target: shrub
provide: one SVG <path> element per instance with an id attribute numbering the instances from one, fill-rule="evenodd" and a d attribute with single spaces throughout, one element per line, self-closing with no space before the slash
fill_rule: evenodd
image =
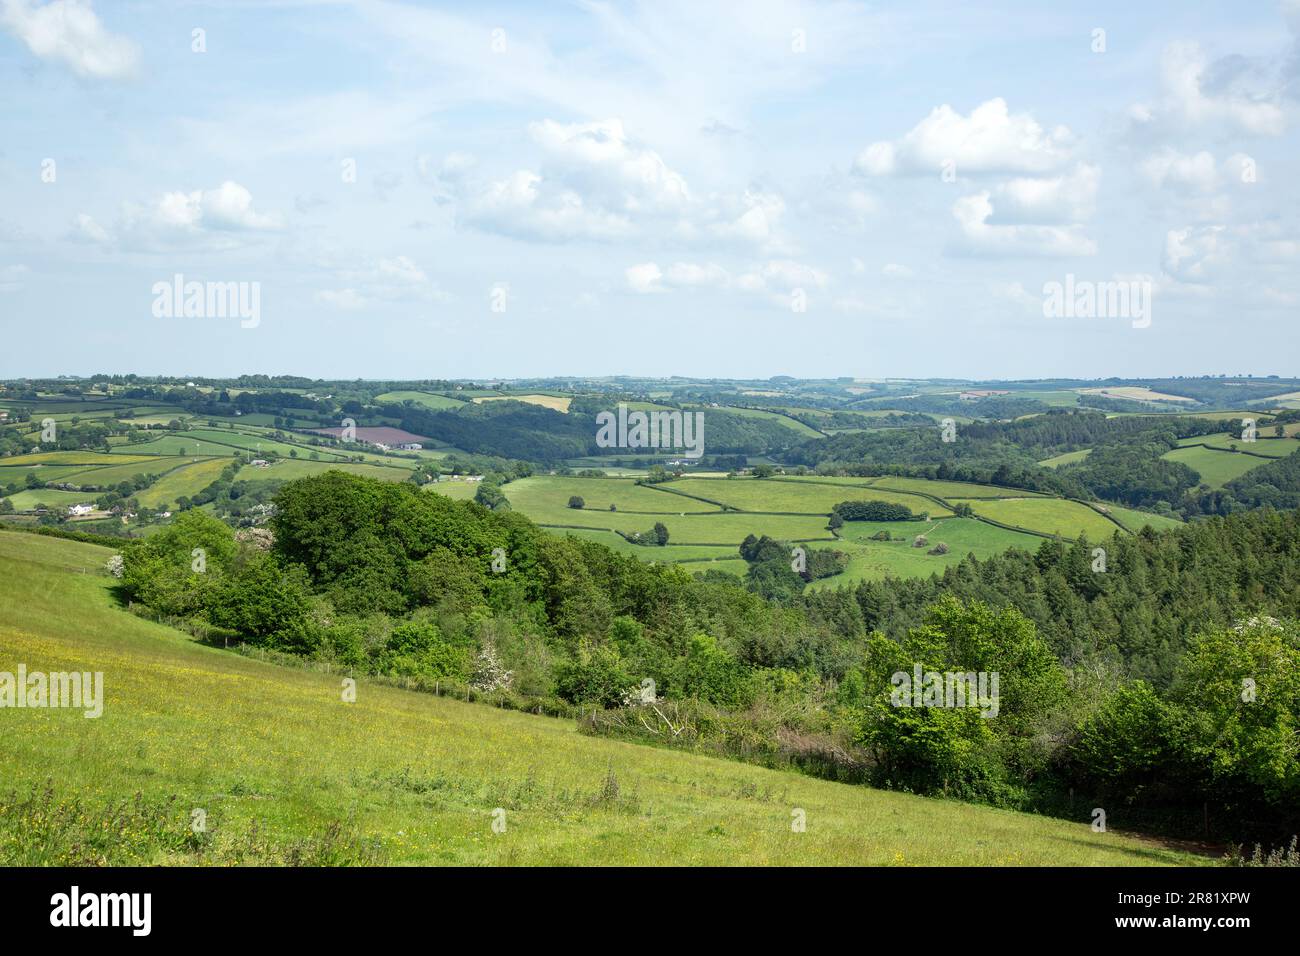
<path id="1" fill-rule="evenodd" d="M 832 511 L 846 521 L 893 521 L 914 520 L 916 516 L 907 505 L 878 500 L 867 501 L 846 501 L 835 505 Z"/>

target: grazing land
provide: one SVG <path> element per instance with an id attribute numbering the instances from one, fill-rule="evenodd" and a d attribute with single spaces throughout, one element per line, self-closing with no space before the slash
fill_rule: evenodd
<path id="1" fill-rule="evenodd" d="M 5 794 L 0 796 L 0 861 L 9 864 L 185 864 L 278 862 L 290 857 L 306 863 L 585 865 L 1195 865 L 1211 861 L 1117 832 L 1093 833 L 1087 820 L 1071 822 L 818 780 L 797 773 L 582 735 L 571 720 L 527 715 L 362 681 L 354 704 L 342 703 L 339 676 L 282 667 L 197 644 L 179 631 L 135 617 L 117 605 L 101 568 L 110 550 L 66 541 L 0 533 L 0 577 L 12 584 L 0 593 L 0 669 L 23 660 L 30 669 L 103 671 L 104 716 L 92 721 L 71 710 L 4 710 L 0 761 L 6 769 Z M 157 811 L 149 826 L 123 826 L 111 842 L 93 832 L 130 802 Z M 208 836 L 199 847 L 185 839 L 193 807 L 205 810 Z M 24 802 L 49 786 L 54 789 L 49 810 Z M 807 832 L 790 832 L 795 808 L 806 814 Z M 491 829 L 495 809 L 505 810 L 506 832 Z M 75 797 L 79 811 L 61 809 Z"/>

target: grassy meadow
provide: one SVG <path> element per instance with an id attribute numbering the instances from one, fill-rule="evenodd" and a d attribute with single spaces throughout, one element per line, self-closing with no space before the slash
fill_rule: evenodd
<path id="1" fill-rule="evenodd" d="M 1121 831 L 1094 834 L 1085 815 L 1071 822 L 812 779 L 796 773 L 582 735 L 573 721 L 521 714 L 360 681 L 355 703 L 343 703 L 340 676 L 274 665 L 196 643 L 179 631 L 136 617 L 116 604 L 102 566 L 110 550 L 13 532 L 0 534 L 0 669 L 103 671 L 105 703 L 98 720 L 69 709 L 1 709 L 0 865 L 352 863 L 486 865 L 1187 865 L 1213 862 Z M 206 831 L 196 836 L 189 827 L 194 809 L 206 813 Z M 806 813 L 807 832 L 792 833 L 792 812 Z M 494 811 L 504 811 L 505 832 L 493 832 Z"/>

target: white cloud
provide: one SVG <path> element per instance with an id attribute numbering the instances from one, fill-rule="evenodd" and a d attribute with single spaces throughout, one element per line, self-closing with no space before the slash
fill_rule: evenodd
<path id="1" fill-rule="evenodd" d="M 632 236 L 657 219 L 663 221 L 692 205 L 685 179 L 667 165 L 657 153 L 630 140 L 618 118 L 588 123 L 562 124 L 549 119 L 529 124 L 529 135 L 542 151 L 541 172 L 524 169 L 481 186 L 464 182 L 468 163 L 454 166 L 449 177 L 445 165 L 440 180 L 455 179 L 463 201 L 459 221 L 480 229 L 517 237 L 546 241 L 578 239 L 601 240 Z"/>
<path id="2" fill-rule="evenodd" d="M 88 0 L 57 0 L 39 5 L 27 0 L 0 0 L 0 26 L 23 41 L 33 54 L 41 58 L 61 62 L 78 75 L 85 77 L 116 79 L 132 75 L 139 60 L 139 48 L 130 39 L 113 34 L 106 29 Z"/>
<path id="3" fill-rule="evenodd" d="M 995 210 L 994 223 L 1076 223 L 1091 217 L 1094 211 L 1101 171 L 1098 166 L 1081 163 L 1070 173 L 1055 177 L 1039 178 L 1020 177 L 1000 184 L 993 190 Z"/>
<path id="4" fill-rule="evenodd" d="M 1028 113 L 1011 114 L 1005 99 L 995 98 L 981 104 L 965 117 L 947 104 L 939 106 L 899 140 L 873 143 L 860 153 L 854 165 L 857 172 L 874 176 L 905 174 L 938 175 L 947 163 L 954 162 L 957 175 L 996 173 L 1045 173 L 1057 169 L 1069 159 L 1072 137 L 1068 128 L 1061 125 L 1047 131 Z"/>
<path id="5" fill-rule="evenodd" d="M 650 262 L 632 266 L 624 271 L 629 285 L 634 292 L 643 293 L 665 291 L 661 283 L 664 274 L 656 263 Z"/>
<path id="6" fill-rule="evenodd" d="M 1178 42 L 1167 46 L 1161 58 L 1162 97 L 1154 104 L 1134 104 L 1129 113 L 1135 131 L 1161 136 L 1175 129 L 1196 129 L 1216 125 L 1230 131 L 1265 136 L 1282 134 L 1286 124 L 1284 105 L 1285 91 L 1295 78 L 1288 79 L 1286 58 L 1251 58 L 1235 55 L 1210 62 L 1198 43 Z"/>
<path id="7" fill-rule="evenodd" d="M 1087 256 L 1096 254 L 1096 243 L 1084 235 L 1080 227 L 1014 224 L 996 225 L 989 222 L 995 211 L 988 191 L 960 198 L 954 205 L 952 211 L 961 228 L 964 240 L 955 246 L 955 251 L 962 254 L 996 256 Z"/>
<path id="8" fill-rule="evenodd" d="M 444 301 L 450 297 L 436 287 L 421 267 L 404 254 L 389 258 L 381 258 L 360 268 L 343 268 L 335 270 L 336 276 L 343 284 L 342 288 L 321 290 L 314 295 L 317 302 L 343 310 L 355 310 L 395 302 Z"/>
<path id="9" fill-rule="evenodd" d="M 565 125 L 551 120 L 531 123 L 528 131 L 542 153 L 539 169 L 519 169 L 497 180 L 472 182 L 462 170 L 448 189 L 449 175 L 438 171 L 435 182 L 456 197 L 458 223 L 485 231 L 533 241 L 612 240 L 654 236 L 694 242 L 721 240 L 754 246 L 772 254 L 790 249 L 780 230 L 786 203 L 780 194 L 759 187 L 696 198 L 683 176 L 668 166 L 656 152 L 631 140 L 618 119 Z"/>
<path id="10" fill-rule="evenodd" d="M 1289 290 L 1273 290 L 1284 297 L 1298 292 L 1294 282 L 1300 262 L 1300 234 L 1293 225 L 1285 225 L 1275 219 L 1229 226 L 1222 224 L 1196 225 L 1167 231 L 1161 264 L 1167 276 L 1184 287 L 1201 286 L 1206 290 L 1235 294 L 1238 299 L 1258 297 L 1258 293 L 1279 279 L 1292 285 Z"/>
<path id="11" fill-rule="evenodd" d="M 1243 153 L 1234 153 L 1219 165 L 1211 153 L 1203 150 L 1195 154 L 1185 154 L 1171 148 L 1166 148 L 1147 157 L 1139 166 L 1140 171 L 1154 186 L 1203 195 L 1212 193 L 1229 184 L 1240 184 L 1252 182 L 1256 175 L 1256 165 L 1253 158 Z"/>
<path id="12" fill-rule="evenodd" d="M 643 209 L 657 210 L 678 208 L 689 202 L 690 196 L 684 178 L 669 167 L 655 151 L 630 143 L 620 119 L 611 119 L 587 123 L 563 124 L 548 119 L 530 124 L 529 131 L 533 139 L 543 150 L 557 177 L 582 190 L 585 195 L 600 195 L 605 205 L 633 212 Z"/>
<path id="13" fill-rule="evenodd" d="M 75 218 L 73 226 L 73 238 L 84 241 L 102 244 L 109 244 L 113 241 L 111 234 L 88 214 L 82 213 Z"/>
<path id="14" fill-rule="evenodd" d="M 537 173 L 520 169 L 503 180 L 494 181 L 463 203 L 458 218 L 462 223 L 487 231 L 513 237 L 543 241 L 564 241 L 574 239 L 610 239 L 628 237 L 635 231 L 627 215 L 613 212 L 588 204 L 575 190 L 556 187 Z"/>
<path id="15" fill-rule="evenodd" d="M 912 278 L 914 274 L 913 270 L 904 265 L 893 263 L 888 263 L 882 268 L 881 273 L 883 277 L 905 279 Z"/>
<path id="16" fill-rule="evenodd" d="M 119 244 L 128 249 L 163 250 L 182 244 L 217 249 L 230 249 L 245 243 L 239 234 L 255 234 L 279 230 L 283 226 L 280 217 L 260 213 L 254 209 L 252 196 L 248 189 L 233 181 L 226 181 L 214 189 L 169 192 L 145 203 L 125 202 L 117 222 L 112 229 L 104 227 L 88 214 L 82 212 L 74 219 L 73 238 L 105 245 Z"/>
<path id="17" fill-rule="evenodd" d="M 821 269 L 791 260 L 770 260 L 745 272 L 733 273 L 714 263 L 676 262 L 664 270 L 655 262 L 641 263 L 624 270 L 628 285 L 633 291 L 644 294 L 668 291 L 672 289 L 704 289 L 769 294 L 788 293 L 797 289 L 824 288 L 829 283 L 830 276 Z"/>

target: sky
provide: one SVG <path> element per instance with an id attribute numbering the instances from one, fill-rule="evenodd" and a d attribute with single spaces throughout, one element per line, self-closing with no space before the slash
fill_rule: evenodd
<path id="1" fill-rule="evenodd" d="M 1021 378 L 1300 373 L 1300 0 L 1245 3 L 713 3 L 695 0 L 640 3 L 194 2 L 0 0 L 0 377 L 119 373 L 228 376 L 249 373 L 385 379 L 624 375 Z M 1059 288 L 1099 295 L 1063 313 L 1049 304 Z M 226 291 L 243 292 L 245 312 L 222 314 Z"/>

